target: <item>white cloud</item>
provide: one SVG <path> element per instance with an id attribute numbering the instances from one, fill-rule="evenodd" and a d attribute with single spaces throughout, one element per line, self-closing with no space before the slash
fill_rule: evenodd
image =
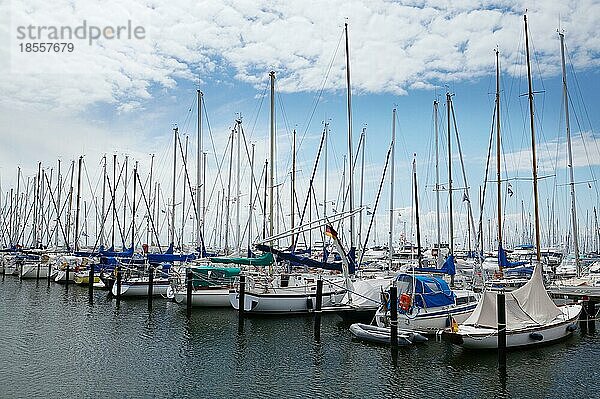
<path id="1" fill-rule="evenodd" d="M 161 4 L 131 1 L 125 4 L 114 0 L 74 3 L 64 0 L 50 3 L 36 0 L 1 5 L 3 14 L 10 14 L 11 23 L 2 25 L 4 38 L 1 52 L 4 59 L 13 59 L 7 79 L 2 80 L 0 101 L 5 106 L 61 107 L 77 110 L 98 102 L 110 103 L 144 101 L 152 95 L 151 84 L 171 89 L 179 78 L 190 79 L 205 78 L 215 70 L 232 68 L 237 79 L 257 85 L 264 85 L 266 71 L 273 69 L 278 72 L 280 91 L 318 91 L 339 39 L 345 17 L 349 20 L 353 87 L 358 92 L 390 92 L 402 94 L 409 88 L 430 88 L 445 82 L 469 79 L 490 73 L 493 62 L 492 50 L 498 44 L 509 70 L 515 74 L 522 63 L 522 49 L 515 44 L 522 42 L 522 12 L 528 7 L 531 33 L 541 71 L 550 75 L 559 73 L 557 31 L 560 16 L 562 28 L 566 29 L 569 48 L 576 67 L 583 68 L 597 66 L 600 44 L 593 16 L 600 12 L 600 4 L 594 1 L 572 1 L 559 3 L 504 1 L 410 1 L 400 2 L 345 0 L 316 3 L 265 0 L 257 2 L 237 1 L 177 1 Z M 124 24 L 128 20 L 145 27 L 147 36 L 144 40 L 101 40 L 93 46 L 77 41 L 75 53 L 53 57 L 38 58 L 17 53 L 16 26 L 28 24 L 46 25 L 53 24 L 77 26 L 84 19 L 99 26 Z M 335 60 L 326 88 L 336 90 L 344 87 L 343 42 Z"/>

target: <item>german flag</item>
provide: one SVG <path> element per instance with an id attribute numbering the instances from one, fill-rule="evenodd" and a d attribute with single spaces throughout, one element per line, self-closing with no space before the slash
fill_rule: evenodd
<path id="1" fill-rule="evenodd" d="M 326 225 L 325 230 L 325 235 L 335 239 L 337 238 L 337 233 L 331 225 Z"/>

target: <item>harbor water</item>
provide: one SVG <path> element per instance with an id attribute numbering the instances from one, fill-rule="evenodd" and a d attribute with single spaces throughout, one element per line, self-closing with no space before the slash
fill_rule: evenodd
<path id="1" fill-rule="evenodd" d="M 353 341 L 347 325 L 334 315 L 325 315 L 322 320 L 320 339 L 315 341 L 312 317 L 254 318 L 245 320 L 242 330 L 238 327 L 238 314 L 233 309 L 194 309 L 188 320 L 184 307 L 163 299 L 155 299 L 151 312 L 145 299 L 123 300 L 118 304 L 103 291 L 95 291 L 93 304 L 89 302 L 86 288 L 71 285 L 67 287 L 44 281 L 21 281 L 12 276 L 5 276 L 0 283 L 0 397 L 88 398 L 107 397 L 138 398 L 399 398 L 472 398 L 495 397 L 534 398 L 600 398 L 600 336 L 577 331 L 572 338 L 555 345 L 508 353 L 506 376 L 498 374 L 496 353 L 471 352 L 444 342 L 435 342 L 399 348 L 395 357 L 390 348 Z"/>

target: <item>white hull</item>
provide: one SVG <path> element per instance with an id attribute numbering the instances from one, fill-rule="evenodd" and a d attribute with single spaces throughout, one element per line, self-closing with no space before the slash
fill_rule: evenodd
<path id="1" fill-rule="evenodd" d="M 58 283 L 63 283 L 67 281 L 66 274 L 66 270 L 59 270 L 56 274 L 54 278 L 54 281 Z M 69 273 L 69 281 L 74 283 L 75 279 L 76 272 L 70 270 Z"/>
<path id="2" fill-rule="evenodd" d="M 22 279 L 29 279 L 44 278 L 44 279 L 48 278 L 48 264 L 24 264 L 21 269 L 21 266 L 17 267 L 17 271 Z M 38 265 L 39 267 L 39 275 L 38 272 Z"/>
<path id="3" fill-rule="evenodd" d="M 546 326 L 541 327 L 527 328 L 507 332 L 506 336 L 507 348 L 514 348 L 545 344 L 560 340 L 572 335 L 573 329 L 572 325 L 576 322 L 582 309 L 581 305 L 566 305 L 561 308 L 564 317 Z M 498 340 L 497 329 L 468 326 L 459 326 L 458 332 L 452 335 L 462 337 L 462 346 L 467 348 L 476 349 L 496 349 L 498 346 Z M 536 340 L 531 334 L 540 334 L 535 336 Z"/>
<path id="4" fill-rule="evenodd" d="M 229 298 L 229 288 L 215 288 L 211 289 L 205 289 L 192 291 L 192 299 L 191 303 L 192 307 L 229 307 L 231 306 Z M 174 291 L 174 301 L 180 304 L 187 305 L 187 292 L 183 290 L 181 291 Z"/>
<path id="5" fill-rule="evenodd" d="M 254 292 L 250 291 L 245 293 L 244 302 L 244 311 L 251 314 L 296 314 L 307 313 L 311 311 L 315 308 L 316 296 L 315 292 L 295 291 L 291 289 L 280 289 L 276 292 L 262 293 Z M 331 291 L 323 292 L 322 303 L 322 307 L 332 306 L 338 304 L 343 298 L 346 292 L 345 290 Z M 234 309 L 239 310 L 239 293 L 232 290 L 229 294 L 229 300 Z"/>
<path id="6" fill-rule="evenodd" d="M 434 332 L 447 328 L 450 324 L 450 315 L 458 323 L 463 322 L 470 316 L 477 304 L 475 301 L 464 305 L 438 307 L 432 308 L 416 308 L 412 314 L 402 313 L 398 313 L 398 324 L 399 328 L 404 328 L 421 331 Z M 389 313 L 383 314 L 378 311 L 376 317 L 376 322 L 379 327 L 389 327 Z"/>
<path id="7" fill-rule="evenodd" d="M 147 279 L 143 280 L 136 280 L 134 281 L 123 281 L 121 285 L 121 292 L 120 290 L 121 297 L 137 297 L 148 296 L 148 289 L 149 285 Z M 153 285 L 153 296 L 166 296 L 167 290 L 170 286 L 168 280 L 154 280 Z M 115 281 L 111 293 L 115 296 L 117 295 L 117 285 Z"/>

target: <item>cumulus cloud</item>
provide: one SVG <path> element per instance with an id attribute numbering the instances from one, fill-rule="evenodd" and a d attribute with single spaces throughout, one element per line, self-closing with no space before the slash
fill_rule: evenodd
<path id="1" fill-rule="evenodd" d="M 50 3 L 39 0 L 3 4 L 2 14 L 10 15 L 10 23 L 2 24 L 2 35 L 11 39 L 2 43 L 1 50 L 10 78 L 2 80 L 0 101 L 5 105 L 25 107 L 32 104 L 79 110 L 97 102 L 114 103 L 144 101 L 152 96 L 152 85 L 171 89 L 178 79 L 204 79 L 219 70 L 232 70 L 236 79 L 259 86 L 263 84 L 266 71 L 272 69 L 278 72 L 280 90 L 290 92 L 319 90 L 336 48 L 340 45 L 325 87 L 330 90 L 344 89 L 344 43 L 339 43 L 345 18 L 349 21 L 353 87 L 358 92 L 388 92 L 400 94 L 411 88 L 431 88 L 446 82 L 472 79 L 490 72 L 493 62 L 492 49 L 499 45 L 507 69 L 514 74 L 521 66 L 523 48 L 514 44 L 522 41 L 522 13 L 529 7 L 530 28 L 540 70 L 547 75 L 559 73 L 556 32 L 559 22 L 566 31 L 574 66 L 582 68 L 597 66 L 600 40 L 595 33 L 595 20 L 589 16 L 600 14 L 600 4 L 592 1 L 541 2 L 501 1 L 446 1 L 430 0 L 391 2 L 386 1 L 342 0 L 314 3 L 266 0 L 258 1 L 193 1 L 181 0 L 165 3 L 138 1 L 123 3 L 115 0 L 74 2 L 63 0 Z M 128 20 L 145 28 L 145 40 L 99 40 L 91 46 L 77 40 L 75 52 L 53 57 L 49 54 L 25 57 L 17 51 L 16 27 L 29 24 L 78 26 L 85 19 L 89 25 L 110 26 L 126 24 Z"/>

